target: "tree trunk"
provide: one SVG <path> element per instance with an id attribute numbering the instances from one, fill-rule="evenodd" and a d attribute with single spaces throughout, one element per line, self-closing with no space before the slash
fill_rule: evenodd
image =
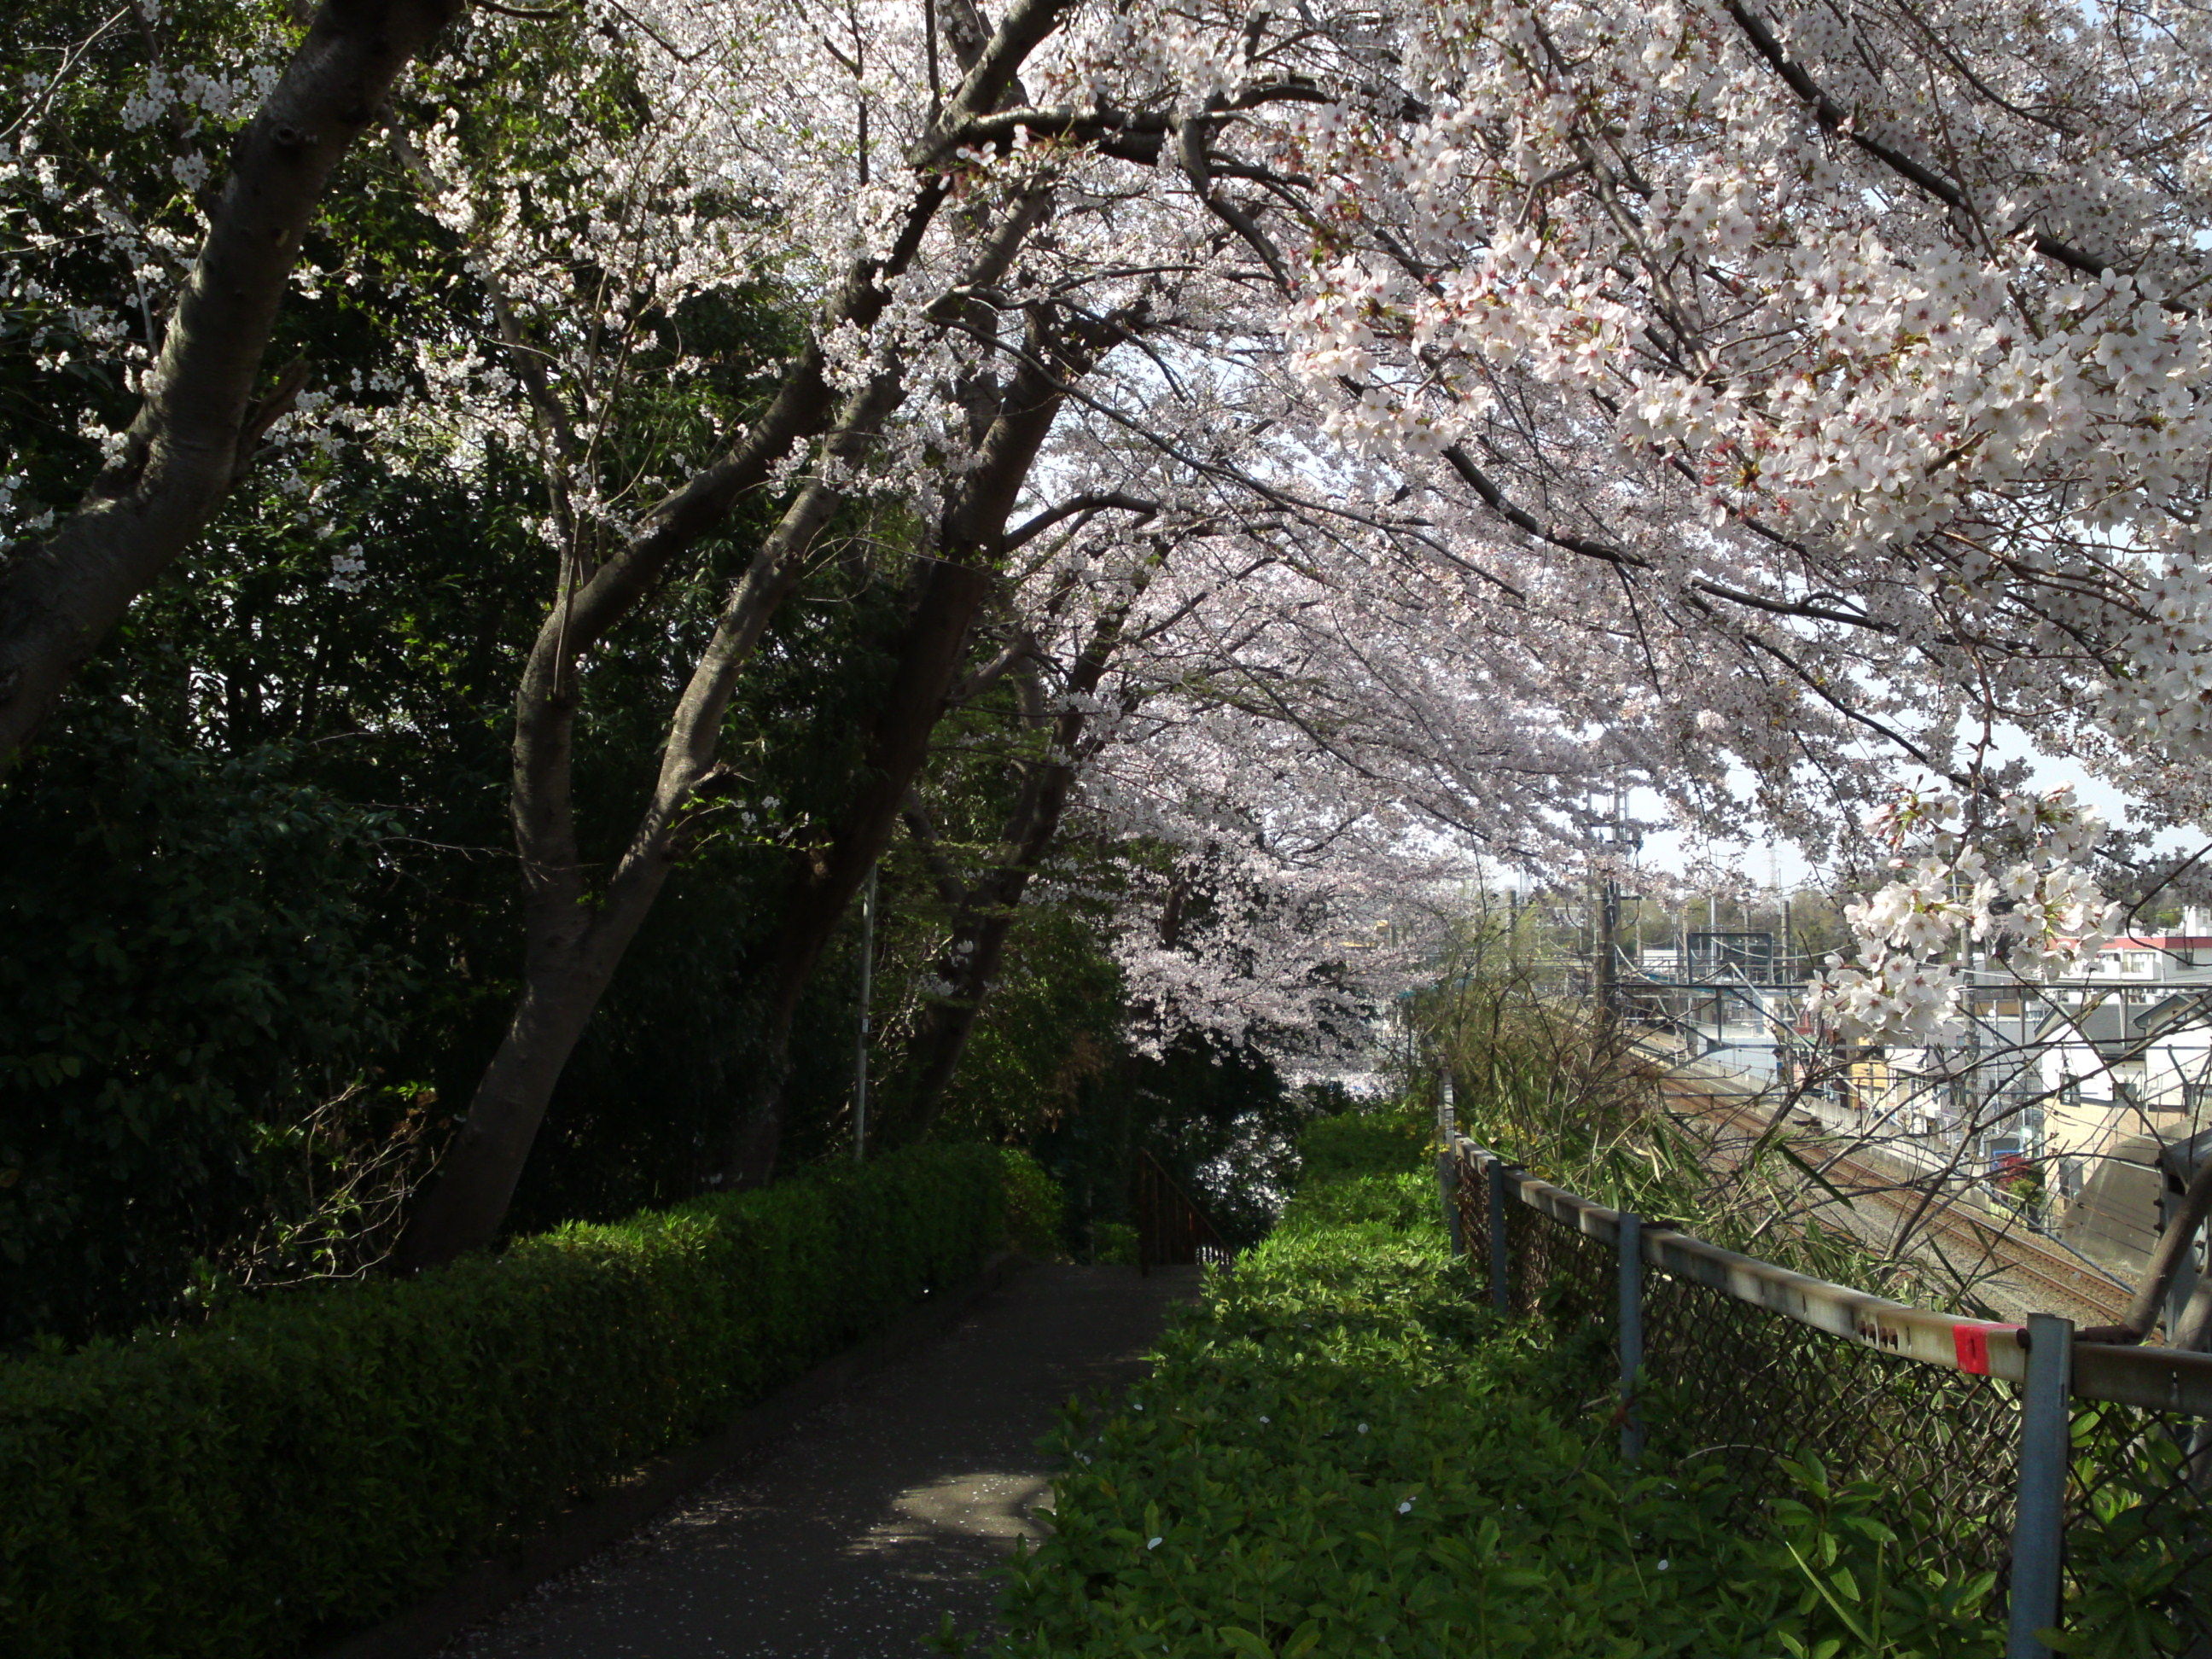
<path id="1" fill-rule="evenodd" d="M 996 868 L 969 886 L 955 917 L 951 940 L 938 965 L 953 990 L 927 1012 L 908 1049 L 914 1082 L 898 1133 L 908 1139 L 926 1134 L 939 1116 L 982 1006 L 997 983 L 1007 943 L 1026 890 L 1055 842 L 1080 771 L 1075 757 L 1088 721 L 1084 709 L 1103 680 L 1135 596 L 1103 617 L 1070 673 L 1060 714 L 1051 728 L 1048 755 L 1030 769 L 1000 839 L 1006 854 Z"/>
<path id="2" fill-rule="evenodd" d="M 178 297 L 123 456 L 103 471 L 52 538 L 0 566 L 0 775 L 6 774 L 42 725 L 77 665 L 96 648 L 135 600 L 195 539 L 241 475 L 261 437 L 304 385 L 305 364 L 295 365 L 258 405 L 252 396 L 294 262 L 333 169 L 356 138 L 374 124 L 398 76 L 460 9 L 459 0 L 330 0 L 233 150 L 231 170 L 192 271 Z"/>
<path id="3" fill-rule="evenodd" d="M 683 829 L 699 797 L 719 780 L 713 756 L 738 678 L 773 616 L 798 580 L 807 555 L 841 498 L 837 489 L 819 476 L 800 489 L 735 588 L 674 712 L 654 793 L 604 896 L 597 903 L 585 880 L 572 794 L 574 715 L 580 698 L 572 681 L 575 655 L 627 608 L 556 606 L 542 627 L 518 693 L 512 811 L 526 890 L 524 991 L 507 1034 L 471 1100 L 469 1112 L 395 1252 L 394 1267 L 411 1273 L 494 1243 L 563 1067 L 679 854 Z M 860 455 L 899 397 L 896 382 L 882 380 L 852 398 L 825 447 L 834 465 Z"/>
<path id="4" fill-rule="evenodd" d="M 761 1081 L 733 1121 L 720 1174 L 728 1185 L 753 1186 L 771 1179 L 779 1158 L 790 1029 L 807 981 L 843 912 L 890 841 L 932 736 L 957 682 L 968 632 L 1007 542 L 1007 521 L 1072 384 L 1127 331 L 1124 318 L 1066 319 L 1056 329 L 1033 312 L 1025 324 L 1024 356 L 977 447 L 977 459 L 942 522 L 938 543 L 967 562 L 933 561 L 890 693 L 878 714 L 867 752 L 868 776 L 832 843 L 825 866 L 795 892 L 757 980 L 763 989 Z M 1032 196 L 1009 216 L 1027 226 L 1042 216 L 1043 198 Z"/>
<path id="5" fill-rule="evenodd" d="M 516 1015 L 393 1258 L 398 1270 L 414 1273 L 494 1243 L 562 1069 L 678 856 L 689 814 L 723 777 L 714 756 L 738 677 L 843 496 L 836 480 L 863 461 L 905 391 L 896 372 L 884 374 L 848 397 L 823 442 L 823 463 L 803 486 L 733 589 L 672 715 L 654 793 L 599 906 L 584 884 L 572 796 L 576 664 L 654 590 L 675 558 L 720 526 L 745 493 L 767 482 L 776 462 L 823 428 L 831 398 L 818 348 L 811 347 L 788 370 L 772 406 L 732 453 L 659 505 L 634 539 L 562 594 L 542 625 L 518 691 L 513 811 L 528 897 L 525 986 Z M 948 191 L 944 176 L 920 178 L 902 228 L 886 258 L 855 262 L 833 302 L 829 322 L 873 323 Z M 1021 0 L 970 70 L 943 118 L 955 125 L 997 105 L 1025 56 L 1067 0 Z M 1038 198 L 1016 203 L 984 240 L 957 293 L 998 281 L 1038 220 Z M 801 980 L 820 951 L 817 943 L 796 971 Z"/>
<path id="6" fill-rule="evenodd" d="M 1025 892 L 1057 834 L 1076 774 L 1073 766 L 1041 767 L 1032 787 L 1025 787 L 1015 817 L 1029 816 L 1033 827 L 1008 862 L 974 888 L 970 903 L 955 922 L 951 945 L 940 961 L 940 970 L 951 985 L 951 994 L 930 1006 L 908 1048 L 913 1079 L 910 1099 L 895 1131 L 903 1139 L 920 1138 L 940 1116 L 947 1093 L 984 1003 L 998 981 L 1006 945 Z"/>
<path id="7" fill-rule="evenodd" d="M 866 750 L 866 779 L 845 816 L 822 867 L 793 894 L 756 981 L 763 988 L 761 1084 L 734 1120 L 722 1177 L 735 1187 L 763 1184 L 772 1177 L 780 1152 L 782 1097 L 791 1026 L 811 974 L 846 908 L 890 842 L 902 808 L 957 681 L 969 631 L 989 586 L 989 572 L 976 567 L 932 562 Z"/>
<path id="8" fill-rule="evenodd" d="M 507 1033 L 476 1091 L 467 1115 L 441 1163 L 434 1186 L 403 1236 L 392 1262 L 404 1273 L 437 1265 L 495 1240 L 562 1071 L 671 869 L 673 860 L 663 857 L 640 863 L 623 886 L 596 909 L 568 886 L 532 898 L 520 1001 Z"/>

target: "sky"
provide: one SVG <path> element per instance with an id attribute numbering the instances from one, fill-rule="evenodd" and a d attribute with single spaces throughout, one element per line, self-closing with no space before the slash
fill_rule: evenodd
<path id="1" fill-rule="evenodd" d="M 1999 725 L 1991 747 L 1996 758 L 2027 760 L 2034 786 L 2044 790 L 2070 782 L 2078 798 L 2098 810 L 2117 828 L 2133 820 L 2135 802 L 2123 792 L 2089 775 L 2077 763 L 2040 754 L 2027 733 L 2014 726 Z M 1833 875 L 1812 863 L 1796 842 L 1758 839 L 1721 849 L 1723 860 L 1733 864 L 1748 884 L 1763 889 L 1778 880 L 1784 889 L 1830 887 Z M 1640 861 L 1653 871 L 1680 875 L 1692 861 L 1690 837 L 1680 831 L 1659 831 L 1647 834 Z M 2152 847 L 2162 851 L 2191 853 L 2206 844 L 2204 837 L 2171 829 L 2153 836 Z M 1632 816 L 1650 819 L 1664 815 L 1658 796 L 1648 791 L 1632 791 L 1630 804 Z M 1747 774 L 1736 781 L 1738 793 L 1748 800 L 1752 791 Z"/>

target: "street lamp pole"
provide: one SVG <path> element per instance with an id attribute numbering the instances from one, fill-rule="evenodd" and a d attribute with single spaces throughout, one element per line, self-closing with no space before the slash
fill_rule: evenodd
<path id="1" fill-rule="evenodd" d="M 878 866 L 870 866 L 861 902 L 862 938 L 860 976 L 860 1014 L 855 1056 L 855 1084 L 854 1120 L 854 1158 L 857 1164 L 864 1159 L 866 1148 L 873 941 L 878 888 Z"/>

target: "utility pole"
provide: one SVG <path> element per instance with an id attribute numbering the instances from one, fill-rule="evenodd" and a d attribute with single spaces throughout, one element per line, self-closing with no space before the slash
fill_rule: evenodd
<path id="1" fill-rule="evenodd" d="M 854 1158 L 857 1164 L 864 1159 L 866 1148 L 873 939 L 878 888 L 878 866 L 872 866 L 867 876 L 861 902 L 862 937 L 860 976 L 860 1015 L 855 1057 L 855 1085 L 854 1120 Z"/>
<path id="2" fill-rule="evenodd" d="M 1620 901 L 1618 886 L 1609 872 L 1600 884 L 1595 932 L 1594 992 L 1598 1006 L 1609 1013 L 1616 1010 L 1618 972 L 1617 954 L 1618 912 Z"/>
<path id="3" fill-rule="evenodd" d="M 1769 865 L 1770 890 L 1778 910 L 1783 902 L 1778 877 L 1778 842 L 1769 841 Z M 1776 978 L 1771 951 L 1770 946 L 1768 973 L 1770 979 Z"/>
<path id="4" fill-rule="evenodd" d="M 1599 887 L 1595 944 L 1594 994 L 1600 1008 L 1610 1013 L 1618 1012 L 1620 911 L 1622 896 L 1614 868 L 1609 863 Z M 1605 834 L 1605 848 L 1611 858 L 1617 859 L 1623 849 L 1640 843 L 1640 838 L 1632 843 L 1627 830 L 1626 788 L 1615 788 L 1612 815 Z"/>

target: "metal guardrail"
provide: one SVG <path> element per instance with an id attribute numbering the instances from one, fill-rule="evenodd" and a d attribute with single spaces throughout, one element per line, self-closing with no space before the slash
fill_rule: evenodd
<path id="1" fill-rule="evenodd" d="M 2212 1355 L 2079 1342 L 2066 1319 L 2036 1314 L 2025 1326 L 1932 1313 L 1721 1248 L 1667 1224 L 1614 1210 L 1529 1175 L 1453 1130 L 1438 1158 L 1439 1182 L 1455 1247 L 1488 1271 L 1490 1297 L 1501 1310 L 1532 1311 L 1546 1298 L 1615 1327 L 1620 1352 L 1622 1455 L 1632 1462 L 1643 1450 L 1646 1392 L 1667 1387 L 1708 1447 L 1744 1468 L 1810 1449 L 1843 1475 L 1883 1475 L 1921 1508 L 1921 1547 L 1939 1560 L 1999 1573 L 2008 1604 L 2008 1659 L 2048 1659 L 2038 1631 L 2058 1623 L 2068 1521 L 2131 1512 L 2138 1544 L 2162 1554 L 2166 1617 L 2212 1643 Z"/>
<path id="2" fill-rule="evenodd" d="M 1644 1264 L 1832 1334 L 1849 1338 L 1894 1357 L 2023 1383 L 2028 1376 L 2029 1349 L 2024 1325 L 1978 1321 L 1930 1312 L 1802 1274 L 1644 1222 L 1642 1249 Z M 2212 1354 L 2074 1341 L 2071 1396 L 2212 1418 Z M 1497 1164 L 1512 1198 L 1609 1247 L 1619 1245 L 1621 1213 L 1522 1172 L 1465 1137 L 1455 1137 L 1454 1151 L 1480 1170 Z"/>

